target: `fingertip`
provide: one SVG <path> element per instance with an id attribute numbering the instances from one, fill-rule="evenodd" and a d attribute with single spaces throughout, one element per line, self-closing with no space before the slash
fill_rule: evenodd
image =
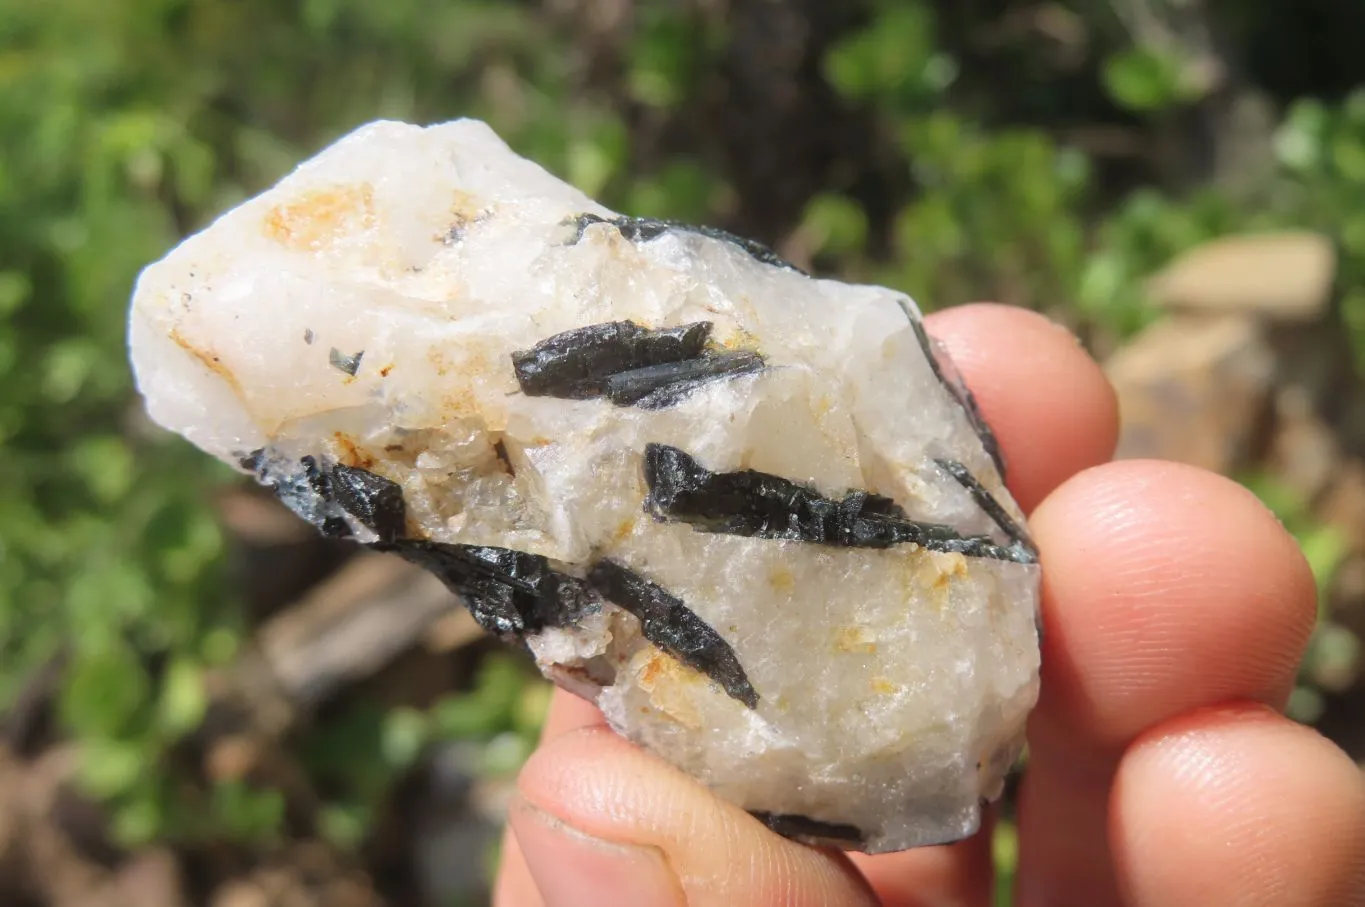
<path id="1" fill-rule="evenodd" d="M 504 829 L 499 857 L 499 866 L 492 893 L 492 907 L 545 907 L 545 903 L 534 880 L 511 826 Z"/>
<path id="2" fill-rule="evenodd" d="M 1135 743 L 1121 763 L 1111 801 L 1111 841 L 1120 883 L 1134 907 L 1178 904 L 1223 905 L 1272 904 L 1282 907 L 1348 907 L 1365 903 L 1365 779 L 1347 756 L 1323 737 L 1259 704 L 1239 704 L 1193 712 L 1152 730 Z"/>
<path id="3" fill-rule="evenodd" d="M 1103 372 L 1071 332 L 1034 311 L 986 302 L 950 308 L 926 317 L 926 328 L 944 347 L 981 407 L 984 417 L 997 436 L 1005 458 L 1011 492 L 1025 512 L 1032 510 L 1046 495 L 1077 471 L 1109 460 L 1116 446 L 1119 426 L 1117 397 Z"/>
<path id="4" fill-rule="evenodd" d="M 560 687 L 555 687 L 552 692 L 550 706 L 541 733 L 541 741 L 547 741 L 579 729 L 588 727 L 605 726 L 606 722 L 604 717 L 594 704 Z"/>
<path id="5" fill-rule="evenodd" d="M 1233 699 L 1250 699 L 1281 707 L 1290 691 L 1316 617 L 1316 590 L 1312 575 L 1296 542 L 1258 499 L 1238 483 L 1194 467 L 1154 461 L 1121 461 L 1086 470 L 1058 489 L 1034 513 L 1030 526 L 1043 552 L 1045 642 L 1043 692 L 1036 718 L 1039 742 L 1065 738 L 1120 750 L 1145 728 L 1185 711 Z"/>
<path id="6" fill-rule="evenodd" d="M 1145 731 L 1193 710 L 1238 700 L 1261 702 L 1269 714 L 1286 700 L 1316 614 L 1313 579 L 1295 542 L 1251 493 L 1219 475 L 1173 463 L 1123 461 L 1093 467 L 1068 480 L 1035 510 L 1030 526 L 1042 552 L 1044 636 L 1041 696 L 1030 722 L 1030 765 L 1022 788 L 1020 902 L 1024 904 L 1109 904 L 1117 900 L 1110 838 L 1104 834 L 1113 775 L 1126 749 Z M 1169 902 L 1200 904 L 1198 899 Z"/>

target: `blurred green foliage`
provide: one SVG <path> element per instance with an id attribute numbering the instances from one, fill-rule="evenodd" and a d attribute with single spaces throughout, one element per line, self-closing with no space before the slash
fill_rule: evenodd
<path id="1" fill-rule="evenodd" d="M 432 748 L 459 742 L 471 744 L 463 754 L 464 768 L 473 776 L 497 779 L 514 775 L 534 747 L 549 701 L 549 687 L 537 677 L 533 679 L 525 663 L 505 655 L 493 655 L 482 663 L 473 687 L 468 692 L 447 694 L 426 709 L 406 708 L 385 709 L 369 702 L 350 703 L 343 713 L 314 729 L 301 743 L 305 762 L 319 788 L 329 795 L 318 821 L 323 834 L 335 844 L 351 849 L 364 842 L 393 787 Z"/>
<path id="2" fill-rule="evenodd" d="M 85 744 L 85 786 L 115 804 L 115 830 L 124 842 L 216 829 L 254 835 L 279 819 L 278 795 L 229 786 L 215 792 L 209 804 L 181 803 L 161 765 L 177 742 L 197 728 L 205 708 L 202 672 L 232 658 L 244 632 L 221 573 L 224 538 L 210 507 L 212 489 L 229 477 L 226 469 L 149 427 L 138 408 L 124 350 L 126 303 L 138 270 L 218 212 L 275 179 L 321 143 L 376 116 L 423 119 L 463 112 L 490 118 L 529 152 L 591 184 L 621 169 L 622 128 L 608 116 L 557 92 L 568 58 L 542 23 L 517 4 L 316 0 L 300 4 L 137 0 L 116 4 L 63 0 L 40 4 L 7 0 L 0 2 L 0 314 L 0 428 L 7 464 L 0 490 L 0 699 L 10 700 L 36 666 L 65 648 L 72 658 L 60 710 L 64 726 Z"/>
<path id="3" fill-rule="evenodd" d="M 1354 634 L 1334 620 L 1329 608 L 1327 591 L 1336 572 L 1349 552 L 1347 540 L 1340 531 L 1315 519 L 1307 503 L 1273 476 L 1260 473 L 1242 478 L 1242 482 L 1258 496 L 1297 540 L 1319 588 L 1318 620 L 1299 671 L 1299 681 L 1290 699 L 1288 711 L 1293 718 L 1306 723 L 1315 723 L 1325 709 L 1324 693 L 1343 693 L 1356 679 L 1361 657 L 1361 644 Z"/>
<path id="4" fill-rule="evenodd" d="M 281 821 L 281 795 L 231 783 L 192 803 L 161 765 L 206 712 L 205 672 L 232 659 L 247 632 L 220 573 L 225 540 L 209 505 L 227 470 L 147 425 L 139 410 L 123 347 L 126 304 L 139 268 L 225 208 L 266 186 L 318 147 L 365 121 L 382 117 L 427 121 L 466 115 L 487 119 L 514 147 L 622 211 L 696 221 L 727 222 L 742 194 L 702 141 L 638 142 L 643 131 L 685 133 L 718 90 L 720 62 L 735 34 L 703 4 L 642 0 L 614 43 L 593 46 L 582 16 L 549 14 L 539 3 L 492 0 L 307 0 L 286 5 L 268 0 L 0 0 L 0 444 L 0 701 L 10 700 L 38 665 L 64 650 L 72 657 L 59 711 L 65 727 L 84 744 L 86 788 L 114 805 L 115 831 L 126 842 L 197 833 L 268 839 Z M 866 117 L 910 178 L 884 243 L 868 200 L 845 185 L 811 186 L 801 216 L 783 232 L 824 271 L 899 286 L 930 307 L 990 298 L 1053 312 L 1093 335 L 1124 338 L 1156 317 L 1143 295 L 1142 278 L 1187 247 L 1228 231 L 1302 225 L 1329 233 L 1343 250 L 1341 316 L 1365 368 L 1365 90 L 1336 100 L 1308 97 L 1285 104 L 1266 173 L 1243 188 L 1173 178 L 1157 165 L 1123 181 L 1064 137 L 1070 119 L 1018 116 L 1050 91 L 1046 80 L 981 88 L 966 43 L 949 41 L 943 3 L 881 0 L 825 49 L 818 69 L 842 104 Z M 545 692 L 509 662 L 490 660 L 474 689 L 420 711 L 356 708 L 316 729 L 304 745 L 311 769 L 332 794 L 321 824 L 334 841 L 361 842 L 386 789 L 429 747 L 453 739 L 479 743 L 488 772 L 514 771 L 532 741 Z M 1120 26 L 1101 3 L 1058 4 L 1088 33 L 1085 113 L 1154 143 L 1207 98 L 1185 46 L 1155 43 Z M 1357 656 L 1355 639 L 1325 620 L 1306 669 L 1305 690 L 1331 682 L 1335 665 Z M 1339 544 L 1287 504 L 1286 517 L 1324 578 L 1340 559 Z M 1225 14 L 1249 49 L 1274 23 L 1248 3 Z M 996 849 L 1007 869 L 1016 848 L 1006 823 Z M 1011 45 L 1036 70 L 1031 37 Z"/>

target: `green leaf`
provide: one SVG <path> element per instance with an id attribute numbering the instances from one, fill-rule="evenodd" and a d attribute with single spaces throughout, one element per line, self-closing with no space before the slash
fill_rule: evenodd
<path id="1" fill-rule="evenodd" d="M 996 907 L 1008 907 L 1013 901 L 1014 880 L 1018 865 L 1019 845 L 1017 829 L 1013 821 L 1003 818 L 996 823 L 992 837 L 992 854 L 996 873 L 995 886 L 996 896 L 995 901 Z"/>
<path id="2" fill-rule="evenodd" d="M 177 497 L 165 497 L 160 503 L 144 530 L 144 541 L 158 557 L 161 570 L 166 579 L 174 583 L 187 583 L 203 571 L 220 556 L 223 546 L 223 535 L 217 522 L 198 502 Z"/>
<path id="3" fill-rule="evenodd" d="M 1321 525 L 1297 534 L 1301 549 L 1320 588 L 1325 588 L 1330 582 L 1350 551 L 1350 546 L 1345 536 L 1335 527 L 1327 525 Z"/>
<path id="4" fill-rule="evenodd" d="M 491 777 L 510 777 L 518 771 L 529 757 L 535 746 L 535 742 L 522 735 L 512 732 L 503 732 L 494 737 L 485 745 L 480 761 L 480 775 Z"/>
<path id="5" fill-rule="evenodd" d="M 503 656 L 491 656 L 481 666 L 475 690 L 470 693 L 445 697 L 432 708 L 431 716 L 434 733 L 440 739 L 450 740 L 469 739 L 485 739 L 512 727 L 520 693 L 527 681 L 526 673 L 513 659 Z"/>
<path id="6" fill-rule="evenodd" d="M 211 807 L 214 816 L 232 836 L 247 841 L 259 842 L 275 838 L 283 823 L 285 804 L 283 795 L 279 791 L 255 789 L 240 781 L 229 781 L 216 784 L 212 790 Z"/>
<path id="7" fill-rule="evenodd" d="M 382 734 L 381 750 L 388 765 L 398 769 L 405 769 L 415 761 L 426 744 L 429 732 L 429 723 L 426 715 L 414 709 L 399 708 L 391 711 L 385 716 Z"/>
<path id="8" fill-rule="evenodd" d="M 83 740 L 80 751 L 78 782 L 83 790 L 99 799 L 109 799 L 132 790 L 140 781 L 144 771 L 155 771 L 157 765 L 154 752 L 134 741 L 88 737 Z"/>
<path id="9" fill-rule="evenodd" d="M 1183 83 L 1181 62 L 1174 57 L 1151 48 L 1137 47 L 1118 53 L 1105 60 L 1102 71 L 1102 77 L 1106 90 L 1115 102 L 1137 113 L 1155 113 L 1192 100 L 1191 94 Z"/>
<path id="10" fill-rule="evenodd" d="M 72 339 L 56 344 L 45 357 L 42 379 L 43 391 L 49 402 L 56 404 L 70 403 L 82 389 L 95 366 L 99 351 L 93 344 L 83 339 Z"/>
<path id="11" fill-rule="evenodd" d="M 1291 719 L 1302 724 L 1311 725 L 1316 723 L 1321 717 L 1326 708 L 1326 704 L 1322 694 L 1309 686 L 1299 685 L 1292 691 L 1287 705 L 1286 712 Z"/>
<path id="12" fill-rule="evenodd" d="M 174 740 L 198 728 L 206 712 L 208 701 L 201 669 L 190 660 L 180 658 L 172 661 L 163 675 L 160 696 L 157 706 L 157 724 L 162 733 Z"/>
<path id="13" fill-rule="evenodd" d="M 1324 159 L 1329 127 L 1329 115 L 1325 106 L 1317 100 L 1305 99 L 1295 103 L 1274 136 L 1275 153 L 1281 165 L 1293 171 L 1306 172 L 1316 169 Z"/>
<path id="14" fill-rule="evenodd" d="M 607 184 L 623 167 L 627 151 L 627 137 L 623 124 L 615 120 L 600 122 L 589 134 L 577 136 L 571 139 L 566 150 L 567 158 L 567 180 L 590 197 L 599 195 Z"/>
<path id="15" fill-rule="evenodd" d="M 342 13 L 342 5 L 341 0 L 305 0 L 302 6 L 302 17 L 306 28 L 316 34 L 324 34 L 331 29 Z"/>
<path id="16" fill-rule="evenodd" d="M 329 803 L 322 807 L 318 815 L 319 828 L 322 835 L 335 846 L 346 851 L 353 850 L 361 845 L 366 837 L 371 820 L 370 810 L 361 803 Z"/>
<path id="17" fill-rule="evenodd" d="M 124 631 L 129 622 L 144 617 L 158 602 L 141 565 L 135 561 L 124 561 L 110 551 L 117 543 L 111 538 L 112 528 L 97 521 L 89 526 L 91 532 L 79 540 L 89 560 L 68 582 L 65 606 L 67 615 L 81 627 L 80 645 L 85 652 L 125 651 L 128 645 Z M 66 527 L 72 537 L 81 537 L 82 524 L 76 523 Z"/>
<path id="18" fill-rule="evenodd" d="M 870 101 L 875 99 L 911 103 L 936 96 L 952 84 L 958 73 L 956 61 L 936 48 L 936 24 L 932 10 L 924 4 L 908 0 L 882 10 L 869 26 L 842 39 L 831 48 L 824 61 L 824 75 L 840 93 L 851 100 Z"/>
<path id="19" fill-rule="evenodd" d="M 433 730 L 438 739 L 451 740 L 477 739 L 489 736 L 498 729 L 501 717 L 494 706 L 479 697 L 471 695 L 457 695 L 443 698 L 432 707 L 431 716 Z"/>
<path id="20" fill-rule="evenodd" d="M 1341 303 L 1342 317 L 1345 324 L 1355 361 L 1357 373 L 1365 377 L 1365 289 L 1354 288 L 1347 291 Z"/>
<path id="21" fill-rule="evenodd" d="M 69 470 L 86 484 L 96 501 L 104 505 L 112 504 L 125 495 L 132 485 L 135 466 L 131 450 L 121 438 L 109 436 L 92 436 L 80 440 L 66 454 Z"/>
<path id="22" fill-rule="evenodd" d="M 656 4 L 645 4 L 639 9 L 637 30 L 627 49 L 626 85 L 632 97 L 649 106 L 665 109 L 681 103 L 693 90 L 701 72 L 705 48 L 699 28 L 685 12 Z"/>
<path id="23" fill-rule="evenodd" d="M 112 833 L 115 839 L 123 846 L 131 849 L 143 847 L 157 838 L 163 828 L 164 812 L 158 798 L 148 795 L 136 798 L 119 806 L 113 817 Z"/>
<path id="24" fill-rule="evenodd" d="M 1358 183 L 1365 183 L 1365 135 L 1358 135 L 1343 130 L 1336 135 L 1331 143 L 1331 159 L 1337 171 L 1348 180 Z"/>
<path id="25" fill-rule="evenodd" d="M 1277 519 L 1292 529 L 1303 519 L 1307 511 L 1307 504 L 1300 495 L 1282 481 L 1270 473 L 1261 471 L 1240 478 L 1241 484 L 1248 488 Z"/>
<path id="26" fill-rule="evenodd" d="M 1325 622 L 1318 626 L 1304 661 L 1304 673 L 1319 689 L 1338 694 L 1347 692 L 1359 677 L 1362 651 L 1361 642 L 1351 630 L 1335 623 Z"/>
<path id="27" fill-rule="evenodd" d="M 23 272 L 10 270 L 12 271 L 0 271 L 0 318 L 7 317 L 19 310 L 32 296 L 32 282 L 29 276 Z"/>
<path id="28" fill-rule="evenodd" d="M 543 681 L 532 681 L 527 684 L 518 699 L 513 719 L 513 728 L 530 739 L 537 738 L 544 724 L 553 694 L 554 685 Z"/>
<path id="29" fill-rule="evenodd" d="M 867 215 L 860 205 L 846 197 L 832 194 L 825 194 L 814 197 L 808 204 L 802 219 L 801 230 L 809 238 L 818 253 L 847 256 L 862 252 L 866 246 L 869 228 Z"/>
<path id="30" fill-rule="evenodd" d="M 205 664 L 212 666 L 223 666 L 232 660 L 238 652 L 240 639 L 239 634 L 225 627 L 217 627 L 205 633 L 200 648 L 200 657 Z"/>
<path id="31" fill-rule="evenodd" d="M 639 216 L 681 220 L 686 222 L 701 223 L 709 221 L 725 187 L 696 160 L 675 157 L 657 172 L 636 179 L 631 187 L 627 209 Z"/>
<path id="32" fill-rule="evenodd" d="M 115 643 L 106 649 L 76 656 L 62 699 L 62 716 L 66 724 L 79 736 L 114 738 L 130 727 L 150 701 L 150 682 L 142 665 L 125 643 Z"/>

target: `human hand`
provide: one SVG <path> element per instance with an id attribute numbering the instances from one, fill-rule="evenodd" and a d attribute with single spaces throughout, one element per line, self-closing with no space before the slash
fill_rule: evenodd
<path id="1" fill-rule="evenodd" d="M 1000 439 L 1011 472 L 1009 483 L 1043 555 L 1045 635 L 1041 700 L 1029 724 L 1030 760 L 1020 793 L 1018 907 L 1221 907 L 1225 905 L 1365 906 L 1365 783 L 1358 768 L 1335 746 L 1280 714 L 1314 621 L 1316 597 L 1312 576 L 1292 539 L 1253 496 L 1231 481 L 1190 467 L 1156 462 L 1109 462 L 1116 439 L 1116 401 L 1101 372 L 1068 334 L 1028 311 L 981 305 L 951 310 L 928 318 L 929 330 L 946 344 Z M 593 707 L 558 690 L 540 748 L 522 771 L 495 895 L 495 907 L 985 907 L 993 884 L 988 830 L 961 844 L 872 857 L 842 854 L 789 842 L 671 767 L 612 734 Z"/>

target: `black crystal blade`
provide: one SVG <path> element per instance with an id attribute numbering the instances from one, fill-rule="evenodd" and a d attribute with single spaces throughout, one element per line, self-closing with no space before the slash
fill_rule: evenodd
<path id="1" fill-rule="evenodd" d="M 395 553 L 430 572 L 461 597 L 481 627 L 512 642 L 549 626 L 568 627 L 601 606 L 600 598 L 586 581 L 554 569 L 546 557 L 506 548 L 442 543 L 406 537 L 406 508 L 401 485 L 369 471 L 306 456 L 293 463 L 258 449 L 240 457 L 239 464 L 255 472 L 257 480 L 271 489 L 284 504 L 317 527 L 323 534 L 335 537 L 352 536 L 347 516 L 374 531 L 379 540 L 369 545 L 376 550 Z"/>
<path id="2" fill-rule="evenodd" d="M 584 580 L 553 570 L 544 556 L 504 548 L 441 543 L 418 540 L 402 540 L 373 546 L 378 550 L 390 551 L 429 571 L 464 599 L 471 613 L 484 629 L 511 640 L 551 627 L 570 626 L 600 606 L 600 599 Z"/>
<path id="3" fill-rule="evenodd" d="M 676 404 L 698 387 L 709 382 L 758 371 L 764 367 L 764 359 L 753 351 L 707 350 L 712 324 L 704 321 L 673 328 L 649 329 L 627 321 L 587 326 L 558 334 L 538 343 L 534 348 L 512 353 L 513 366 L 521 389 L 528 395 L 575 399 L 606 398 L 615 405 L 657 409 Z"/>
<path id="4" fill-rule="evenodd" d="M 694 359 L 642 368 L 616 374 L 608 378 L 605 385 L 605 397 L 618 406 L 637 406 L 647 409 L 659 409 L 675 404 L 701 385 L 716 380 L 756 372 L 764 367 L 764 360 L 754 352 L 741 351 L 729 353 L 712 354 Z"/>
<path id="5" fill-rule="evenodd" d="M 789 838 L 826 840 L 852 844 L 861 844 L 865 839 L 864 833 L 854 825 L 827 822 L 796 814 L 783 814 L 754 810 L 749 813 L 775 833 Z"/>
<path id="6" fill-rule="evenodd" d="M 933 343 L 919 318 L 907 313 L 919 345 L 935 376 L 943 387 L 949 392 L 962 408 L 972 428 L 995 465 L 1002 479 L 1006 477 L 1006 466 L 998 440 L 981 412 L 974 395 L 956 373 L 950 373 L 935 351 Z"/>
<path id="7" fill-rule="evenodd" d="M 640 620 L 643 634 L 647 640 L 718 683 L 730 696 L 752 709 L 757 707 L 759 699 L 734 651 L 724 638 L 667 589 L 646 579 L 615 561 L 603 560 L 594 565 L 587 580 L 603 597 L 630 612 Z"/>
<path id="8" fill-rule="evenodd" d="M 947 472 L 967 490 L 977 504 L 1012 542 L 1036 557 L 1037 547 L 1025 529 L 1010 516 L 999 502 L 980 482 L 963 463 L 952 460 L 940 459 L 935 461 L 938 466 Z"/>
<path id="9" fill-rule="evenodd" d="M 964 537 L 948 526 L 911 520 L 899 506 L 886 497 L 863 491 L 852 491 L 840 500 L 825 498 L 812 488 L 775 475 L 752 470 L 718 473 L 709 470 L 680 448 L 650 443 L 644 454 L 644 476 L 649 489 L 646 505 L 658 519 L 685 522 L 705 531 L 750 537 L 807 542 L 840 547 L 887 548 L 901 544 L 915 544 L 928 550 L 1019 562 L 1032 562 L 1028 552 L 999 545 L 984 537 Z"/>
<path id="10" fill-rule="evenodd" d="M 607 378 L 620 373 L 693 359 L 701 355 L 710 334 L 710 322 L 698 322 L 678 327 L 652 330 L 625 320 L 586 326 L 551 336 L 530 349 L 512 353 L 513 366 L 522 391 L 530 396 L 548 396 L 571 399 L 587 399 L 604 395 Z"/>
<path id="11" fill-rule="evenodd" d="M 330 470 L 330 491 L 335 502 L 363 525 L 375 532 L 381 541 L 392 541 L 404 536 L 406 527 L 406 511 L 402 488 L 395 482 L 363 469 L 337 464 Z"/>
<path id="12" fill-rule="evenodd" d="M 306 456 L 294 461 L 273 457 L 269 452 L 261 448 L 239 459 L 239 465 L 252 471 L 260 484 L 271 490 L 279 501 L 298 516 L 315 527 L 324 537 L 341 538 L 352 536 L 351 528 L 346 519 L 346 512 L 334 499 L 330 477 L 314 457 Z"/>

